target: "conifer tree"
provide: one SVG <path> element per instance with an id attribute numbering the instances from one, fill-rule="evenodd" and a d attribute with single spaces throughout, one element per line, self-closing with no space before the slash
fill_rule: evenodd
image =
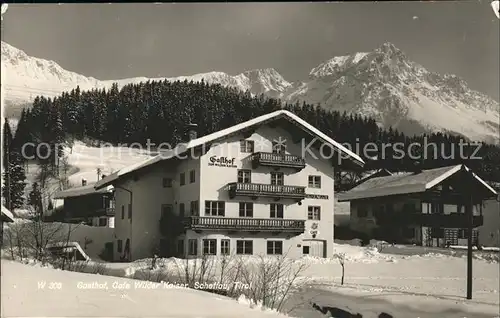
<path id="1" fill-rule="evenodd" d="M 382 144 L 401 142 L 405 143 L 405 150 L 412 143 L 434 143 L 449 152 L 457 147 L 460 137 L 442 133 L 432 133 L 416 136 L 408 136 L 395 129 L 381 129 L 373 118 L 367 118 L 360 115 L 326 109 L 319 105 L 311 105 L 304 102 L 289 104 L 260 95 L 254 96 L 249 92 L 242 92 L 234 88 L 228 88 L 218 84 L 209 84 L 203 81 L 197 83 L 185 81 L 171 82 L 165 80 L 126 85 L 120 89 L 115 82 L 108 91 L 97 89 L 81 92 L 79 87 L 53 100 L 41 97 L 35 98 L 31 112 L 26 111 L 24 116 L 27 120 L 19 120 L 19 138 L 15 137 L 15 145 L 26 141 L 41 142 L 53 141 L 61 136 L 78 138 L 89 137 L 106 142 L 125 143 L 139 142 L 145 144 L 149 138 L 156 144 L 164 142 L 174 145 L 181 141 L 186 123 L 192 121 L 198 124 L 200 136 L 220 130 L 272 111 L 282 108 L 289 110 L 341 143 L 349 144 L 353 150 L 362 150 L 367 143 L 376 143 L 380 153 L 369 153 L 381 159 L 369 164 L 371 168 L 388 168 L 393 171 L 404 171 L 412 169 L 414 160 L 407 156 L 398 160 L 393 159 L 391 148 L 385 150 L 385 159 L 382 158 Z M 483 144 L 478 155 L 484 160 L 473 160 L 445 159 L 439 152 L 437 157 L 420 158 L 422 167 L 429 168 L 464 162 L 469 165 L 480 175 L 488 179 L 500 181 L 500 146 Z M 55 120 L 51 112 L 55 105 L 59 110 Z M 57 116 L 61 116 L 63 134 L 52 129 L 62 130 Z M 474 152 L 471 146 L 469 154 Z"/>
<path id="2" fill-rule="evenodd" d="M 22 207 L 24 203 L 24 190 L 26 185 L 25 180 L 26 178 L 23 159 L 20 153 L 13 146 L 13 139 L 9 122 L 6 117 L 3 130 L 4 136 L 3 152 L 4 182 L 2 190 L 2 195 L 5 201 L 6 207 L 11 210 Z"/>
<path id="3" fill-rule="evenodd" d="M 35 218 L 40 220 L 43 216 L 43 208 L 42 195 L 41 190 L 37 182 L 33 183 L 31 192 L 29 193 L 28 200 L 28 204 L 33 207 L 33 208 L 35 212 Z"/>

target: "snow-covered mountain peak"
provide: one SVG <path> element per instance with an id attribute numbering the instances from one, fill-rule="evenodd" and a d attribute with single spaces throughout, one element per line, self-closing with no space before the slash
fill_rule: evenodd
<path id="1" fill-rule="evenodd" d="M 53 61 L 29 56 L 25 52 L 1 41 L 2 52 L 1 63 L 2 72 L 6 72 L 6 78 L 5 89 L 8 103 L 25 103 L 30 101 L 35 95 L 45 95 L 51 97 L 59 95 L 64 91 L 73 89 L 78 85 L 83 89 L 89 89 L 97 86 L 98 81 L 94 78 L 85 76 L 63 69 L 60 65 Z"/>
<path id="2" fill-rule="evenodd" d="M 246 77 L 248 80 L 248 84 L 251 92 L 255 94 L 267 94 L 273 97 L 281 97 L 288 88 L 292 86 L 292 84 L 285 80 L 282 75 L 273 68 L 266 68 L 262 69 L 256 69 L 245 72 L 239 75 Z"/>
<path id="3" fill-rule="evenodd" d="M 288 82 L 275 68 L 265 68 L 250 70 L 234 75 L 218 71 L 168 78 L 153 78 L 139 77 L 104 81 L 65 70 L 55 62 L 29 56 L 24 52 L 2 41 L 2 72 L 4 95 L 7 105 L 20 105 L 30 102 L 37 95 L 52 97 L 79 86 L 82 90 L 110 88 L 113 83 L 117 83 L 119 88 L 125 85 L 155 80 L 206 82 L 236 88 L 243 91 L 248 91 L 254 95 L 263 94 L 292 103 L 304 101 L 311 104 L 319 104 L 324 108 L 373 117 L 381 126 L 397 128 L 408 134 L 435 131 L 453 132 L 475 139 L 497 141 L 499 128 L 499 103 L 484 94 L 470 89 L 465 81 L 458 76 L 449 74 L 441 75 L 427 70 L 422 66 L 408 59 L 404 52 L 391 43 L 384 43 L 370 52 L 351 54 L 333 57 L 313 68 L 305 80 L 293 83 Z"/>
<path id="4" fill-rule="evenodd" d="M 390 66 L 399 65 L 399 67 L 408 67 L 411 63 L 407 59 L 405 54 L 393 44 L 389 42 L 386 42 L 371 52 L 360 52 L 349 55 L 334 57 L 322 63 L 310 71 L 309 76 L 310 79 L 316 79 L 324 77 L 330 77 L 343 72 L 350 68 L 357 68 L 368 69 L 375 64 L 379 68 L 384 65 Z M 368 60 L 371 64 L 364 65 Z"/>
<path id="5" fill-rule="evenodd" d="M 12 60 L 14 61 L 18 59 L 23 60 L 27 60 L 28 58 L 27 54 L 23 51 L 14 47 L 7 43 L 3 41 L 1 41 L 1 48 L 2 60 Z"/>
<path id="6" fill-rule="evenodd" d="M 455 75 L 441 75 L 427 70 L 422 66 L 408 59 L 404 52 L 391 43 L 387 42 L 370 52 L 334 57 L 312 69 L 309 75 L 309 81 L 304 82 L 288 95 L 286 100 L 290 102 L 304 101 L 325 107 L 375 118 L 381 126 L 397 128 L 408 134 L 432 131 L 444 131 L 457 133 L 475 139 L 492 141 L 498 139 L 499 106 L 498 102 L 479 92 L 470 89 L 464 80 Z"/>
<path id="7" fill-rule="evenodd" d="M 383 53 L 389 55 L 395 55 L 402 54 L 402 51 L 393 44 L 394 43 L 388 42 L 386 42 L 376 49 L 375 48 L 375 52 L 378 52 Z"/>
<path id="8" fill-rule="evenodd" d="M 358 64 L 361 61 L 369 54 L 367 53 L 360 53 L 344 56 L 337 56 L 330 59 L 322 63 L 316 67 L 311 70 L 309 74 L 309 78 L 316 78 L 327 77 L 335 74 L 339 72 L 343 71 L 350 66 Z"/>

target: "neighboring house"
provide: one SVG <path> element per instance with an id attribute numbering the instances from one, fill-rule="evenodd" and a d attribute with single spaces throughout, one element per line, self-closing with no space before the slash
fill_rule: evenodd
<path id="1" fill-rule="evenodd" d="M 89 261 L 90 258 L 81 247 L 78 242 L 58 242 L 54 243 L 50 243 L 46 245 L 46 249 L 53 254 L 58 256 L 62 256 L 70 260 Z"/>
<path id="2" fill-rule="evenodd" d="M 339 202 L 350 201 L 350 225 L 352 230 L 365 234 L 369 237 L 386 240 L 397 243 L 410 243 L 428 246 L 467 245 L 467 230 L 468 220 L 464 209 L 472 201 L 473 219 L 473 244 L 483 244 L 478 239 L 479 234 L 477 228 L 483 224 L 483 209 L 484 201 L 497 196 L 496 191 L 464 165 L 456 165 L 402 174 L 388 174 L 384 172 L 385 176 L 375 176 L 367 179 L 362 183 L 347 192 L 337 195 Z"/>
<path id="3" fill-rule="evenodd" d="M 58 211 L 52 214 L 48 220 L 69 223 L 84 223 L 91 226 L 107 227 L 114 228 L 115 207 L 114 202 L 114 196 L 112 187 L 108 187 L 96 190 L 93 184 L 87 185 L 85 180 L 82 180 L 82 186 L 68 189 L 56 193 L 53 198 L 56 200 L 64 200 L 62 211 Z"/>
<path id="4" fill-rule="evenodd" d="M 364 163 L 361 158 L 292 113 L 280 110 L 199 138 L 193 125 L 188 131 L 186 141 L 170 151 L 114 173 L 96 183 L 96 190 L 110 185 L 114 185 L 117 211 L 115 226 L 116 245 L 114 249 L 114 260 L 133 260 L 150 257 L 157 253 L 161 256 L 198 257 L 202 255 L 216 255 L 235 254 L 246 255 L 285 254 L 294 258 L 304 255 L 331 257 L 333 252 L 334 188 L 334 163 L 341 154 L 344 159 L 340 162 L 348 168 L 362 167 Z M 330 154 L 328 149 L 333 150 L 333 157 L 323 158 L 317 148 L 322 145 L 325 156 Z M 315 140 L 315 148 L 308 148 L 310 140 Z"/>

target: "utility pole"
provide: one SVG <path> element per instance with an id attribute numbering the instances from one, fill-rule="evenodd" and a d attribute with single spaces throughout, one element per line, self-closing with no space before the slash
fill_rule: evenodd
<path id="1" fill-rule="evenodd" d="M 472 253 L 473 253 L 472 247 L 473 221 L 473 197 L 471 192 L 466 207 L 467 219 L 468 227 L 467 231 L 468 235 L 467 245 L 468 243 L 467 250 L 467 299 L 472 299 L 472 287 L 473 279 L 472 281 L 473 271 L 473 257 Z"/>
<path id="2" fill-rule="evenodd" d="M 473 201 L 474 203 L 473 188 L 469 184 L 470 180 L 467 180 L 464 187 L 465 191 L 464 195 L 465 199 L 465 211 L 467 223 L 467 292 L 466 299 L 472 299 L 472 288 L 473 278 L 472 280 L 473 272 L 472 242 L 473 226 Z M 465 180 L 465 177 L 472 176 L 465 166 L 465 165 L 462 165 L 462 174 Z"/>

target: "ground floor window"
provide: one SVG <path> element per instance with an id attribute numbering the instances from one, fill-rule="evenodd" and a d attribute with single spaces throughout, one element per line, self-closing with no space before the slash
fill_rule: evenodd
<path id="1" fill-rule="evenodd" d="M 230 240 L 226 239 L 222 239 L 221 242 L 221 255 L 229 255 L 230 253 Z"/>
<path id="2" fill-rule="evenodd" d="M 310 247 L 308 246 L 303 246 L 303 253 L 304 255 L 308 255 L 310 251 Z"/>
<path id="3" fill-rule="evenodd" d="M 123 241 L 121 240 L 117 240 L 117 252 L 121 253 L 123 248 Z"/>
<path id="4" fill-rule="evenodd" d="M 237 254 L 252 255 L 253 253 L 253 241 L 249 240 L 238 240 L 237 243 L 236 252 Z"/>
<path id="5" fill-rule="evenodd" d="M 197 247 L 198 249 L 198 244 L 197 239 L 189 239 L 188 242 L 188 255 L 193 256 L 197 256 L 198 254 Z"/>
<path id="6" fill-rule="evenodd" d="M 283 242 L 281 241 L 267 241 L 267 254 L 270 255 L 282 255 L 283 251 Z"/>
<path id="7" fill-rule="evenodd" d="M 180 256 L 184 256 L 184 241 L 185 240 L 182 239 L 178 240 L 177 245 L 177 254 Z"/>
<path id="8" fill-rule="evenodd" d="M 203 242 L 203 254 L 206 255 L 216 255 L 216 251 L 217 241 L 216 239 L 204 239 Z"/>
<path id="9" fill-rule="evenodd" d="M 103 227 L 106 226 L 107 226 L 107 219 L 105 218 L 99 218 L 99 226 Z"/>

